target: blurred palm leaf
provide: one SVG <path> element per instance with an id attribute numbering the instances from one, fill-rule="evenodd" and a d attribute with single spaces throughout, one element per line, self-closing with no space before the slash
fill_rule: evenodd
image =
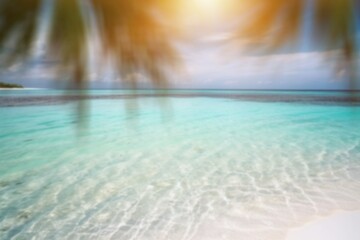
<path id="1" fill-rule="evenodd" d="M 176 67 L 179 63 L 179 58 L 172 44 L 172 34 L 170 30 L 162 21 L 164 21 L 162 13 L 168 11 L 161 11 L 169 7 L 164 1 L 154 0 L 145 1 L 141 0 L 124 1 L 103 0 L 93 0 L 94 10 L 98 20 L 102 43 L 107 55 L 111 57 L 115 62 L 123 79 L 128 80 L 129 86 L 136 87 L 138 78 L 129 76 L 144 75 L 150 78 L 156 86 L 166 86 L 167 75 L 169 67 Z"/>
<path id="2" fill-rule="evenodd" d="M 37 22 L 41 6 L 41 0 L 25 0 L 21 1 L 7 0 L 2 0 L 0 3 L 0 35 L 1 63 L 7 65 L 12 64 L 27 57 L 31 50 L 32 44 L 36 35 Z"/>
<path id="3" fill-rule="evenodd" d="M 87 58 L 87 46 L 86 48 L 87 39 L 86 26 L 85 21 L 82 15 L 81 8 L 78 1 L 70 0 L 56 0 L 55 4 L 53 17 L 50 38 L 50 47 L 51 55 L 57 57 L 60 62 L 58 69 L 58 75 L 64 72 L 69 72 L 76 87 L 80 88 L 84 87 L 86 74 Z"/>
<path id="4" fill-rule="evenodd" d="M 165 17 L 164 12 L 168 12 L 172 5 L 163 0 L 91 0 L 91 4 L 93 9 L 95 22 L 100 34 L 99 39 L 106 53 L 106 57 L 110 57 L 116 64 L 118 71 L 122 76 L 122 80 L 131 79 L 131 86 L 137 87 L 137 79 L 126 77 L 132 74 L 142 75 L 148 78 L 154 85 L 158 86 L 166 84 L 169 71 L 168 67 L 175 67 L 180 61 L 171 41 L 172 36 L 164 24 Z M 85 11 L 79 0 L 55 0 L 52 17 L 52 24 L 50 29 L 49 48 L 49 55 L 59 61 L 57 76 L 64 77 L 64 72 L 71 77 L 77 87 L 82 87 L 89 72 L 87 68 L 89 35 L 88 26 L 92 27 L 88 20 L 90 13 Z M 4 49 L 7 42 L 15 36 L 16 40 L 7 51 L 2 51 L 2 58 L 8 63 L 24 60 L 28 55 L 36 38 L 37 22 L 42 2 L 41 0 L 23 0 L 21 6 L 13 0 L 5 0 L 0 2 L 0 46 Z"/>
<path id="5" fill-rule="evenodd" d="M 262 0 L 253 0 L 250 5 L 249 3 L 244 7 L 240 7 L 243 9 L 252 12 L 249 17 L 237 33 L 235 36 L 249 41 L 249 46 L 257 47 L 262 47 L 266 50 L 281 47 L 290 41 L 295 39 L 301 27 L 301 17 L 302 19 L 304 1 L 294 0 L 274 0 L 270 1 Z"/>
<path id="6" fill-rule="evenodd" d="M 357 45 L 357 41 L 356 36 L 357 32 L 356 27 L 356 22 L 357 14 L 359 14 L 358 9 L 356 9 L 356 2 L 352 0 L 334 0 L 328 1 L 322 0 L 318 0 L 315 10 L 315 25 L 317 32 L 316 38 L 320 40 L 324 45 L 331 49 L 336 48 L 342 48 L 345 59 L 350 60 L 354 57 L 356 51 Z"/>
<path id="7" fill-rule="evenodd" d="M 255 42 L 261 42 L 269 44 L 270 47 L 280 47 L 292 40 L 297 39 L 302 30 L 303 18 L 307 11 L 314 10 L 314 19 L 311 20 L 314 27 L 314 36 L 324 44 L 331 48 L 338 47 L 342 43 L 351 39 L 354 40 L 356 34 L 355 25 L 357 11 L 355 1 L 351 0 L 318 0 L 314 1 L 298 0 L 274 0 L 270 1 L 264 0 L 253 0 L 251 5 L 247 5 L 247 11 L 252 8 L 253 11 L 246 23 L 237 33 L 238 37 L 246 38 Z"/>
<path id="8" fill-rule="evenodd" d="M 313 28 L 311 39 L 318 46 L 323 50 L 332 50 L 341 49 L 343 58 L 339 60 L 338 66 L 346 67 L 349 72 L 350 77 L 354 80 L 354 70 L 351 66 L 354 62 L 358 43 L 356 38 L 357 32 L 355 24 L 359 14 L 359 10 L 356 5 L 357 2 L 353 0 L 317 0 L 313 1 L 309 0 L 254 0 L 245 9 L 252 11 L 247 22 L 241 26 L 235 35 L 236 39 L 245 39 L 250 47 L 267 51 L 273 51 L 291 44 L 296 44 L 301 35 L 303 30 L 304 18 L 306 15 L 306 11 L 314 11 L 312 18 L 304 21 L 311 21 Z"/>

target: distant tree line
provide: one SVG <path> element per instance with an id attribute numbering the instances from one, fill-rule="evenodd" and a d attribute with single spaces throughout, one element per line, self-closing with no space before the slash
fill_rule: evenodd
<path id="1" fill-rule="evenodd" d="M 23 86 L 18 84 L 14 84 L 8 83 L 0 82 L 0 88 L 23 88 Z"/>

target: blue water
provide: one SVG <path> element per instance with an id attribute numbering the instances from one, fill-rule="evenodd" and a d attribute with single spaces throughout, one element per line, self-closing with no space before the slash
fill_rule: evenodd
<path id="1" fill-rule="evenodd" d="M 208 90 L 154 91 L 70 91 L 38 90 L 20 91 L 0 91 L 0 239 L 160 239 L 229 240 L 248 239 L 285 239 L 287 229 L 301 225 L 314 217 L 325 216 L 339 210 L 355 211 L 360 209 L 360 107 L 357 101 L 353 102 L 347 92 L 223 91 Z"/>

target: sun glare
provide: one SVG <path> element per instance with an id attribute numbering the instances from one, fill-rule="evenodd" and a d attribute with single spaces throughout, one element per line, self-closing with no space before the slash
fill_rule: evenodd
<path id="1" fill-rule="evenodd" d="M 201 25 L 201 27 L 210 27 L 220 23 L 229 17 L 231 12 L 233 8 L 233 3 L 240 0 L 178 0 L 179 19 L 182 26 L 185 26 L 186 29 L 193 29 L 192 27 Z"/>
<path id="2" fill-rule="evenodd" d="M 200 8 L 205 11 L 214 11 L 218 10 L 221 6 L 222 1 L 220 0 L 194 0 L 194 3 L 198 6 L 196 7 Z"/>
<path id="3" fill-rule="evenodd" d="M 234 0 L 187 0 L 187 7 L 190 11 L 194 13 L 197 18 L 200 18 L 204 20 L 202 21 L 208 21 L 209 19 L 216 18 L 221 15 L 223 15 L 226 10 L 227 10 L 229 6 L 229 2 Z"/>

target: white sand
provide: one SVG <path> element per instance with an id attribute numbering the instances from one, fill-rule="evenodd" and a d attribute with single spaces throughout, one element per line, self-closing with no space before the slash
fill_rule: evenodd
<path id="1" fill-rule="evenodd" d="M 321 219 L 307 224 L 302 227 L 290 230 L 287 236 L 286 240 L 360 240 L 360 211 L 355 212 L 343 212 L 337 213 L 332 215 L 327 218 Z"/>

